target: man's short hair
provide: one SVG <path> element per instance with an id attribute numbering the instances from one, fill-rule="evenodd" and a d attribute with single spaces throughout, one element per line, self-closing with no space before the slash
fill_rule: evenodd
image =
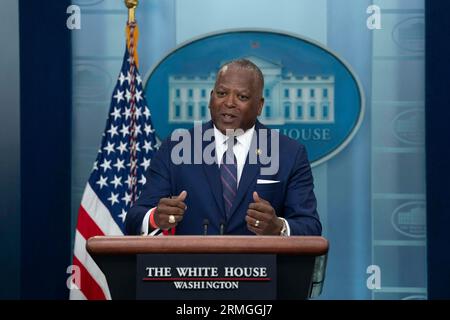
<path id="1" fill-rule="evenodd" d="M 218 73 L 219 75 L 225 67 L 231 66 L 235 66 L 242 69 L 246 69 L 251 71 L 255 74 L 257 79 L 260 83 L 261 87 L 261 94 L 264 87 L 264 77 L 261 71 L 258 66 L 251 61 L 247 59 L 237 59 L 228 62 L 221 66 Z"/>

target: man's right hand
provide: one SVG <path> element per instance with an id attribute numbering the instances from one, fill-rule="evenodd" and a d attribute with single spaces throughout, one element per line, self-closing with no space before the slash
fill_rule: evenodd
<path id="1" fill-rule="evenodd" d="M 164 230 L 169 229 L 174 227 L 183 219 L 184 213 L 187 208 L 186 204 L 184 202 L 187 196 L 187 191 L 182 191 L 178 196 L 169 198 L 161 198 L 155 211 L 154 215 L 154 219 L 156 224 L 159 228 Z M 174 223 L 169 222 L 171 214 L 175 219 Z"/>

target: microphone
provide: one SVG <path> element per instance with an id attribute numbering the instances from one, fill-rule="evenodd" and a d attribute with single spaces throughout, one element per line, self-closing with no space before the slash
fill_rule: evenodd
<path id="1" fill-rule="evenodd" d="M 204 235 L 205 235 L 206 237 L 208 228 L 209 222 L 209 220 L 208 219 L 204 219 L 203 222 Z"/>
<path id="2" fill-rule="evenodd" d="M 220 222 L 220 235 L 224 235 L 224 231 L 225 221 L 222 219 Z"/>

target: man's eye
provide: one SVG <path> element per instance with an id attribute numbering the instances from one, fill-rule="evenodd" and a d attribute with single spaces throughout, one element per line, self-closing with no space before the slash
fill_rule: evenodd
<path id="1" fill-rule="evenodd" d="M 245 101 L 249 99 L 249 97 L 245 95 L 240 95 L 239 98 L 240 99 Z"/>
<path id="2" fill-rule="evenodd" d="M 225 95 L 226 93 L 222 91 L 216 91 L 216 95 L 220 97 L 226 96 Z"/>

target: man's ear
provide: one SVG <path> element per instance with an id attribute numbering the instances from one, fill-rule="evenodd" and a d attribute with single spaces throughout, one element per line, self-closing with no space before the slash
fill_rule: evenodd
<path id="1" fill-rule="evenodd" d="M 210 101 L 208 105 L 208 108 L 211 109 L 211 101 L 213 98 L 213 96 L 214 90 L 211 90 L 210 95 Z"/>
<path id="2" fill-rule="evenodd" d="M 262 96 L 259 102 L 258 112 L 258 116 L 260 116 L 262 111 L 263 105 L 264 107 L 264 99 Z"/>

